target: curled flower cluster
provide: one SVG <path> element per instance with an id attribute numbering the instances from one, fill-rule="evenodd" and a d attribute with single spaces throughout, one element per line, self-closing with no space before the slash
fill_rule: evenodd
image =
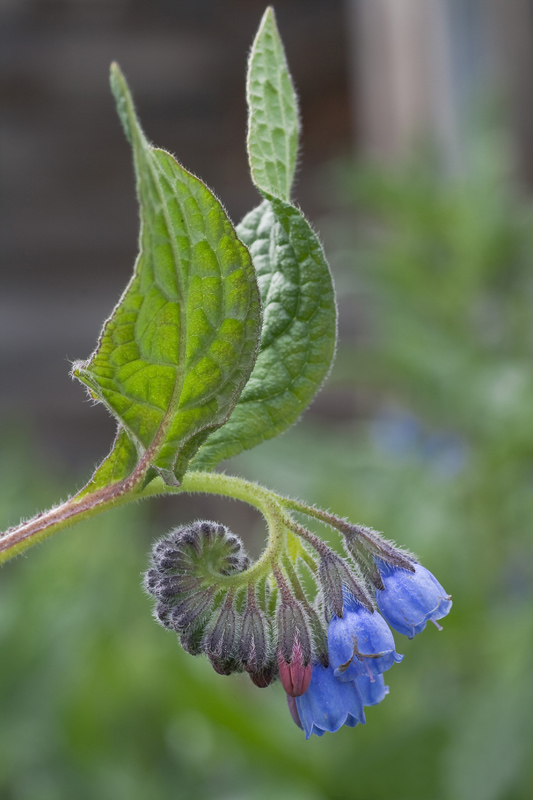
<path id="1" fill-rule="evenodd" d="M 339 520 L 336 526 L 344 536 L 347 558 L 341 557 L 313 534 L 295 523 L 294 528 L 317 553 L 317 560 L 305 549 L 307 563 L 317 581 L 317 595 L 311 603 L 302 587 L 294 561 L 285 552 L 266 577 L 253 572 L 240 539 L 219 523 L 200 521 L 175 530 L 155 545 L 144 587 L 157 601 L 155 616 L 162 625 L 177 632 L 183 647 L 192 655 L 206 654 L 215 670 L 221 674 L 246 671 L 257 687 L 265 687 L 278 677 L 286 691 L 290 714 L 307 738 L 365 722 L 364 707 L 379 704 L 388 693 L 383 674 L 404 657 L 396 652 L 392 629 L 411 638 L 424 629 L 428 620 L 436 623 L 450 612 L 451 599 L 434 576 L 410 555 L 392 545 L 371 529 Z"/>
<path id="2" fill-rule="evenodd" d="M 265 581 L 257 585 L 250 583 L 238 592 L 227 581 L 245 571 L 250 563 L 240 539 L 221 524 L 209 521 L 199 521 L 185 527 L 175 529 L 154 546 L 151 556 L 151 566 L 145 576 L 145 588 L 156 600 L 155 617 L 163 626 L 176 632 L 184 649 L 192 655 L 206 654 L 216 672 L 225 675 L 246 670 L 256 686 L 265 687 L 270 684 L 276 673 L 276 665 L 272 644 L 272 626 L 269 614 L 269 591 Z"/>

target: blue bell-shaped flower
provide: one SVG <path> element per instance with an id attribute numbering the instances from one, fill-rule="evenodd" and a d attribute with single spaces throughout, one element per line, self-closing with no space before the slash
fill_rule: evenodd
<path id="1" fill-rule="evenodd" d="M 344 604 L 345 612 L 342 618 L 333 616 L 328 628 L 328 649 L 330 661 L 336 677 L 341 681 L 353 681 L 360 675 L 377 676 L 390 668 L 394 663 L 402 660 L 403 656 L 396 653 L 393 635 L 383 617 L 376 612 L 370 612 L 348 592 L 344 591 Z"/>
<path id="2" fill-rule="evenodd" d="M 335 732 L 345 725 L 353 727 L 360 722 L 365 723 L 362 698 L 354 682 L 341 682 L 335 677 L 333 668 L 314 664 L 310 685 L 305 694 L 295 698 L 297 713 L 307 739 L 313 734 L 320 736 L 326 731 Z"/>
<path id="3" fill-rule="evenodd" d="M 412 572 L 376 558 L 375 561 L 383 581 L 384 590 L 376 590 L 376 599 L 380 612 L 395 630 L 411 638 L 424 629 L 428 621 L 432 621 L 440 628 L 436 621 L 449 614 L 452 604 L 451 598 L 431 572 L 416 562 Z"/>

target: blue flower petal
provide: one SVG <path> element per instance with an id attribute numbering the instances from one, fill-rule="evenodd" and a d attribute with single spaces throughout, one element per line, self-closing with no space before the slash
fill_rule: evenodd
<path id="1" fill-rule="evenodd" d="M 342 682 L 354 682 L 361 674 L 361 663 L 355 658 L 350 663 L 348 667 L 344 663 L 338 668 L 334 669 L 334 674 L 337 679 Z"/>
<path id="2" fill-rule="evenodd" d="M 348 727 L 354 727 L 358 724 L 360 720 L 350 714 L 348 714 L 345 724 Z"/>
<path id="3" fill-rule="evenodd" d="M 385 685 L 383 675 L 376 676 L 372 682 L 369 676 L 361 675 L 356 678 L 355 683 L 361 695 L 364 706 L 370 706 L 379 704 L 389 692 L 389 687 Z"/>
<path id="4" fill-rule="evenodd" d="M 393 635 L 383 617 L 376 612 L 372 613 L 345 593 L 345 613 L 343 618 L 333 617 L 328 628 L 328 652 L 335 676 L 342 682 L 353 681 L 359 675 L 379 675 L 391 667 L 394 663 L 402 660 L 403 656 L 396 653 Z"/>
<path id="5" fill-rule="evenodd" d="M 344 724 L 348 724 L 352 727 L 359 722 L 365 722 L 362 700 L 358 690 L 354 683 L 341 683 L 335 678 L 332 667 L 326 668 L 319 664 L 314 666 L 310 685 L 306 693 L 295 699 L 300 719 L 307 739 L 313 734 L 320 735 L 317 731 L 337 732 Z"/>
<path id="6" fill-rule="evenodd" d="M 428 621 L 437 621 L 448 614 L 452 605 L 451 599 L 431 572 L 417 562 L 414 573 L 386 563 L 376 558 L 376 563 L 384 583 L 385 589 L 376 591 L 376 598 L 379 609 L 389 624 L 397 631 L 411 638 L 424 629 Z"/>

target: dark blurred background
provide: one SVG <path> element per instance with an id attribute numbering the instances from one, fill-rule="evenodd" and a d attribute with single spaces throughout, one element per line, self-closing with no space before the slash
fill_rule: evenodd
<path id="1" fill-rule="evenodd" d="M 153 0 L 71 0 L 67 2 L 4 2 L 2 41 L 4 255 L 1 282 L 1 341 L 2 375 L 9 371 L 10 381 L 2 381 L 0 413 L 34 418 L 43 448 L 77 465 L 101 457 L 114 428 L 100 408 L 92 411 L 83 403 L 84 391 L 68 379 L 68 360 L 89 356 L 101 325 L 126 283 L 137 251 L 137 212 L 130 153 L 116 116 L 108 81 L 109 63 L 118 60 L 131 85 L 145 130 L 152 141 L 176 154 L 180 162 L 213 188 L 236 223 L 259 199 L 249 179 L 244 141 L 246 132 L 245 77 L 247 54 L 266 4 L 248 0 Z M 346 16 L 342 2 L 280 2 L 277 11 L 300 95 L 305 132 L 299 198 L 315 216 L 326 205 L 312 187 L 317 168 L 351 148 Z"/>
<path id="2" fill-rule="evenodd" d="M 242 677 L 217 677 L 204 661 L 185 656 L 171 635 L 155 626 L 139 584 L 150 542 L 170 526 L 197 517 L 218 518 L 242 535 L 253 555 L 261 550 L 265 531 L 250 508 L 210 498 L 173 498 L 107 515 L 55 539 L 2 569 L 0 577 L 0 799 L 193 798 L 224 800 L 364 798 L 390 800 L 525 800 L 533 795 L 533 686 L 528 672 L 533 654 L 533 549 L 531 540 L 533 457 L 533 205 L 533 2 L 517 0 L 280 0 L 274 7 L 301 105 L 303 140 L 295 197 L 320 233 L 331 259 L 340 306 L 340 351 L 327 385 L 297 428 L 228 464 L 226 468 L 379 529 L 415 551 L 454 596 L 454 607 L 442 633 L 427 631 L 414 642 L 396 642 L 407 658 L 387 676 L 392 693 L 379 708 L 368 710 L 367 725 L 305 743 L 289 718 L 280 686 L 260 692 Z M 244 86 L 247 55 L 265 5 L 252 0 L 2 0 L 0 7 L 1 111 L 0 428 L 0 529 L 74 492 L 109 449 L 115 427 L 104 410 L 87 402 L 83 388 L 68 378 L 70 360 L 89 356 L 103 322 L 128 279 L 137 251 L 137 212 L 130 155 L 108 88 L 109 63 L 117 59 L 128 78 L 146 134 L 213 188 L 236 223 L 258 200 L 246 171 Z"/>

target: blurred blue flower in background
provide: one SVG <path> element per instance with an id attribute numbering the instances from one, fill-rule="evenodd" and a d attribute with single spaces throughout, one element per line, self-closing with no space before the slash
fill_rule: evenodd
<path id="1" fill-rule="evenodd" d="M 379 449 L 397 458 L 412 458 L 425 463 L 439 476 L 451 478 L 463 471 L 467 465 L 468 455 L 467 445 L 463 438 L 453 431 L 427 430 L 414 415 L 397 411 L 384 413 L 374 420 L 371 426 L 372 437 Z"/>

